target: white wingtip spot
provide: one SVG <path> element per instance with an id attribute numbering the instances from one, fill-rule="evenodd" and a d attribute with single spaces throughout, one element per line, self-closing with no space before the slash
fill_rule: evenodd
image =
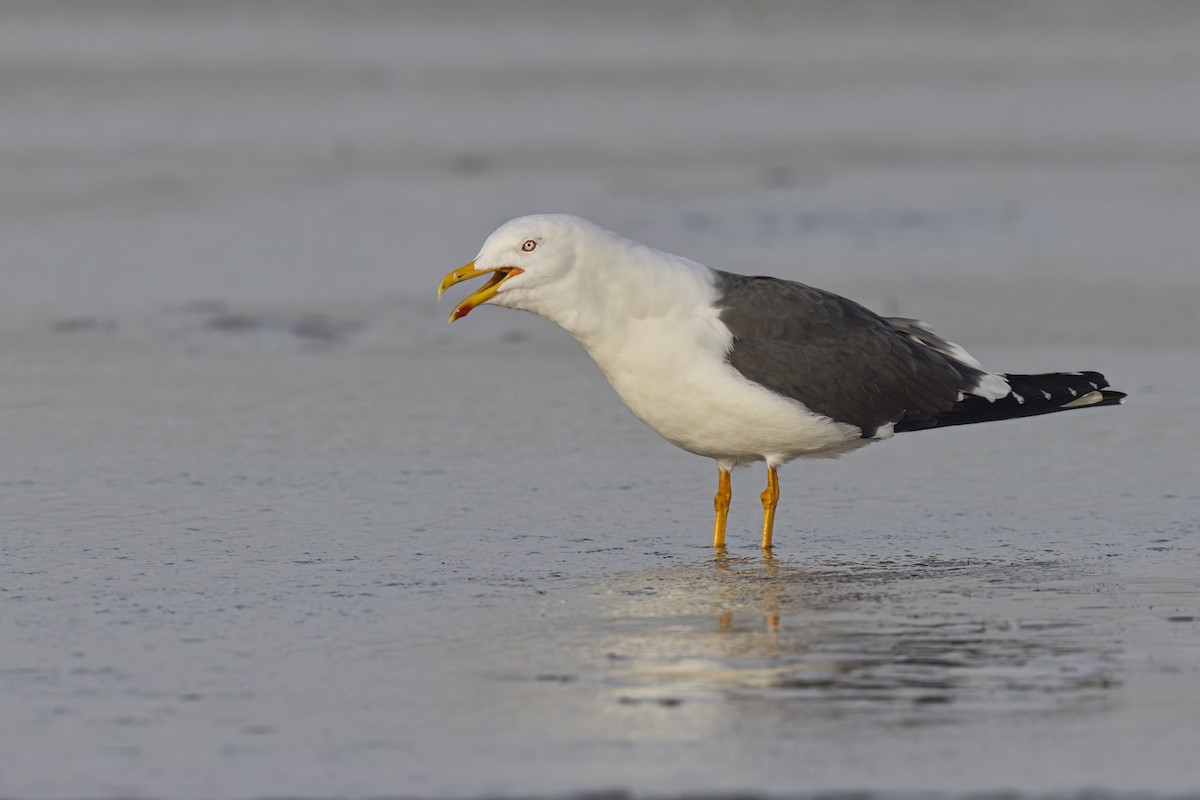
<path id="1" fill-rule="evenodd" d="M 1077 398 L 1061 406 L 1064 409 L 1078 408 L 1095 404 L 1103 400 L 1103 394 L 1098 391 L 1093 391 Z"/>

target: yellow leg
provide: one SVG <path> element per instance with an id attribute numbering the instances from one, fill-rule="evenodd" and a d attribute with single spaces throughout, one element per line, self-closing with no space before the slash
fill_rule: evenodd
<path id="1" fill-rule="evenodd" d="M 730 505 L 731 495 L 730 473 L 725 470 L 719 470 L 719 482 L 718 491 L 714 498 L 715 515 L 713 544 L 714 548 L 724 548 L 725 542 L 726 521 Z"/>
<path id="2" fill-rule="evenodd" d="M 773 526 L 776 506 L 779 498 L 779 487 L 777 470 L 773 467 L 768 467 L 768 485 L 761 495 L 762 504 L 764 510 L 762 540 L 762 549 L 769 550 L 772 546 Z"/>

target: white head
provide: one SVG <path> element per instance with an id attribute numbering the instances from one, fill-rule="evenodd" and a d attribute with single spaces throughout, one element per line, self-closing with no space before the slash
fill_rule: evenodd
<path id="1" fill-rule="evenodd" d="M 697 263 L 643 246 L 580 218 L 564 214 L 524 216 L 507 222 L 488 237 L 475 260 L 443 277 L 438 295 L 457 283 L 491 273 L 489 281 L 455 307 L 450 319 L 452 323 L 483 303 L 532 312 L 561 326 L 586 345 L 595 336 L 613 331 L 614 327 L 645 318 L 670 316 L 676 309 L 690 310 L 712 305 L 713 273 Z"/>
<path id="2" fill-rule="evenodd" d="M 579 291 L 579 282 L 583 279 L 576 267 L 583 255 L 598 255 L 619 237 L 581 218 L 564 214 L 542 214 L 520 217 L 507 222 L 490 235 L 473 261 L 446 275 L 441 284 L 438 295 L 457 283 L 489 273 L 493 276 L 478 290 L 457 305 L 451 315 L 451 322 L 466 316 L 475 307 L 484 303 L 529 311 L 554 319 L 554 309 L 570 304 L 572 296 Z"/>

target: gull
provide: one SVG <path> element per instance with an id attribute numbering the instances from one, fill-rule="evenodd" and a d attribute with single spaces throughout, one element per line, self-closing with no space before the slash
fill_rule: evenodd
<path id="1" fill-rule="evenodd" d="M 846 298 L 793 281 L 731 273 L 637 243 L 570 214 L 542 214 L 514 218 L 489 235 L 474 260 L 444 276 L 438 294 L 463 281 L 490 274 L 489 279 L 452 310 L 451 323 L 484 304 L 527 311 L 550 320 L 579 340 L 631 413 L 671 443 L 691 453 L 715 459 L 719 471 L 712 545 L 723 549 L 731 495 L 730 470 L 759 461 L 766 464 L 761 547 L 770 551 L 779 494 L 778 467 L 799 457 L 833 457 L 902 432 L 1039 415 L 1078 408 L 1121 404 L 1126 394 L 1110 390 L 1103 374 L 1089 371 L 1039 374 L 1005 374 L 988 371 L 963 348 L 937 335 L 929 325 L 916 319 L 883 317 Z"/>

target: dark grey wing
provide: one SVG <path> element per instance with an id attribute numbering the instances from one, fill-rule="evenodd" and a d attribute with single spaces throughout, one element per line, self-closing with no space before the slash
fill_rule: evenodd
<path id="1" fill-rule="evenodd" d="M 880 426 L 906 419 L 922 420 L 950 410 L 960 398 L 960 392 L 976 382 L 977 371 L 915 341 L 867 309 L 845 298 L 794 282 L 767 277 L 751 277 L 718 272 L 719 315 L 735 338 L 726 359 L 747 379 L 800 402 L 813 411 L 860 428 L 866 438 L 874 435 Z"/>

